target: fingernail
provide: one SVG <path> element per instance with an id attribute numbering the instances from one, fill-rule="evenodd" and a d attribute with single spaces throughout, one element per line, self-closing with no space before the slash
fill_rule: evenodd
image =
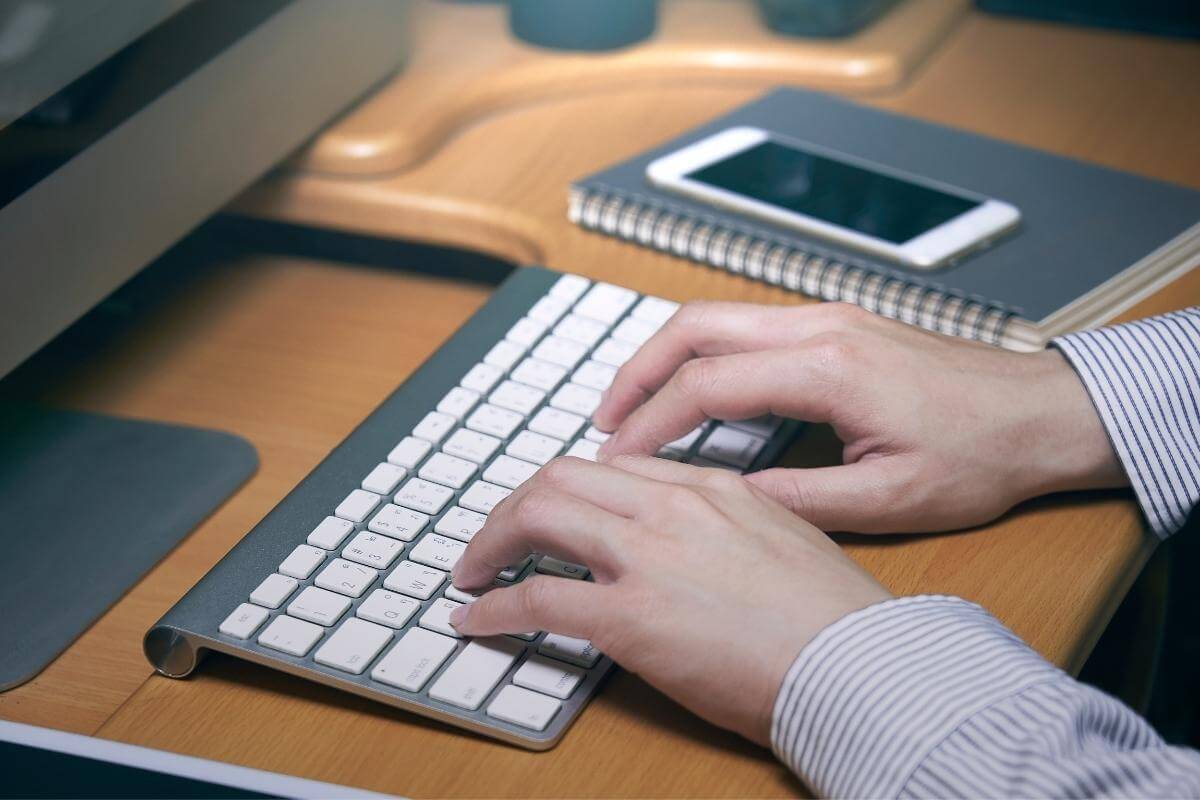
<path id="1" fill-rule="evenodd" d="M 462 605 L 450 611 L 449 622 L 451 626 L 456 628 L 466 621 L 469 611 L 471 605 Z"/>

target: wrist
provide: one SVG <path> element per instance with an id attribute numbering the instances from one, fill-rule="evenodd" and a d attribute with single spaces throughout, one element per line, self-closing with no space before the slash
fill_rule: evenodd
<path id="1" fill-rule="evenodd" d="M 1017 467 L 1013 484 L 1022 488 L 1022 499 L 1055 492 L 1127 487 L 1128 481 L 1090 396 L 1073 368 L 1057 349 L 1049 348 L 1039 353 L 1017 356 L 1024 361 L 1023 380 L 1016 382 L 1016 394 L 1011 398 L 1019 413 L 1021 435 L 1015 438 L 1020 452 L 1013 453 L 1012 464 Z"/>

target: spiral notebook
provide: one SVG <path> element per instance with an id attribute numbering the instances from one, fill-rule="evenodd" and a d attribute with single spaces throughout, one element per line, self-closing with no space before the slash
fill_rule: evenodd
<path id="1" fill-rule="evenodd" d="M 780 88 L 681 137 L 571 185 L 569 196 L 569 219 L 584 227 L 826 300 L 842 300 L 932 330 L 1020 350 L 1040 349 L 1052 336 L 1102 324 L 1200 263 L 1200 192 L 870 108 L 815 92 Z M 662 192 L 646 182 L 645 167 L 654 159 L 736 124 L 756 126 L 1016 204 L 1022 215 L 1020 227 L 991 246 L 941 270 L 920 272 L 684 197 Z"/>

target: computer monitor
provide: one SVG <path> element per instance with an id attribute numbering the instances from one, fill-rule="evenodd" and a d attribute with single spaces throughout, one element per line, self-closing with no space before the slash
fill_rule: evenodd
<path id="1" fill-rule="evenodd" d="M 406 4 L 396 0 L 0 0 L 0 380 L 395 70 L 405 57 Z M 37 673 L 251 473 L 257 460 L 251 445 L 225 433 L 0 402 L 0 545 L 7 554 L 0 561 L 0 692 L 17 685 Z"/>
<path id="2" fill-rule="evenodd" d="M 10 371 L 311 136 L 316 130 L 398 67 L 405 54 L 405 3 L 394 0 L 86 0 L 0 0 L 0 377 Z"/>

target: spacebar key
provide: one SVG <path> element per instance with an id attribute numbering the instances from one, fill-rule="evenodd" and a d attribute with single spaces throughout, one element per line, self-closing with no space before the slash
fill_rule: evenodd
<path id="1" fill-rule="evenodd" d="M 472 640 L 429 690 L 429 697 L 469 710 L 477 710 L 524 650 L 524 643 L 503 637 Z"/>

